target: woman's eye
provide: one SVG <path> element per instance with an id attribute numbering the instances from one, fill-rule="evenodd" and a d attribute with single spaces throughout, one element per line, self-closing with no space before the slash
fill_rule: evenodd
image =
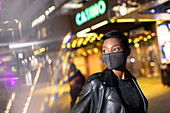
<path id="1" fill-rule="evenodd" d="M 119 51 L 121 49 L 117 48 L 114 48 L 113 51 Z"/>
<path id="2" fill-rule="evenodd" d="M 102 50 L 103 53 L 107 53 L 107 50 Z"/>

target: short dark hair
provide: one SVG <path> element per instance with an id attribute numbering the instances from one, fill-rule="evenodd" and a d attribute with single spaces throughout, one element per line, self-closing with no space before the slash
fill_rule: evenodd
<path id="1" fill-rule="evenodd" d="M 129 49 L 129 45 L 128 38 L 122 33 L 116 30 L 113 30 L 108 32 L 102 37 L 103 41 L 103 43 L 106 39 L 111 38 L 115 38 L 121 41 L 122 45 L 123 44 L 125 48 L 126 49 L 124 50 Z"/>

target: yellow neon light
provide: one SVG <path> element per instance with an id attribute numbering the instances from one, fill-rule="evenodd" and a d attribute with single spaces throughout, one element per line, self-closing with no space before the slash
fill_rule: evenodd
<path id="1" fill-rule="evenodd" d="M 72 59 L 74 57 L 76 56 L 73 54 L 71 54 Z"/>
<path id="2" fill-rule="evenodd" d="M 137 43 L 141 40 L 139 38 L 135 38 L 133 42 L 133 43 Z"/>
<path id="3" fill-rule="evenodd" d="M 127 19 L 117 19 L 116 21 L 117 23 L 126 22 L 135 22 L 135 19 L 131 18 Z"/>
<path id="4" fill-rule="evenodd" d="M 98 48 L 95 48 L 93 49 L 94 53 L 98 53 Z"/>
<path id="5" fill-rule="evenodd" d="M 132 41 L 132 39 L 128 39 L 128 42 L 131 43 Z"/>
<path id="6" fill-rule="evenodd" d="M 163 23 L 165 21 L 156 21 L 157 26 L 158 25 Z"/>
<path id="7" fill-rule="evenodd" d="M 123 33 L 125 34 L 123 35 L 128 36 L 128 33 L 126 32 Z"/>
<path id="8" fill-rule="evenodd" d="M 72 44 L 72 48 L 75 48 L 77 43 L 77 40 L 74 40 Z"/>
<path id="9" fill-rule="evenodd" d="M 83 30 L 78 32 L 76 35 L 78 36 L 76 37 L 86 37 L 86 34 L 84 34 L 91 31 L 91 29 L 89 28 L 87 28 Z"/>
<path id="10" fill-rule="evenodd" d="M 91 38 L 89 42 L 92 43 L 95 41 L 92 39 Z"/>
<path id="11" fill-rule="evenodd" d="M 118 19 L 115 21 L 119 23 L 124 22 L 133 22 L 137 21 L 133 18 L 129 18 L 125 19 Z M 140 22 L 153 22 L 157 20 L 154 19 L 136 19 Z"/>
<path id="12" fill-rule="evenodd" d="M 83 52 L 82 53 L 83 56 L 87 56 L 87 54 L 85 51 Z"/>
<path id="13" fill-rule="evenodd" d="M 108 21 L 106 20 L 104 21 L 103 21 L 97 24 L 92 26 L 91 29 L 94 30 L 107 24 L 108 24 Z"/>
<path id="14" fill-rule="evenodd" d="M 35 52 L 34 50 L 34 55 L 38 55 L 39 53 L 39 51 L 37 49 Z"/>
<path id="15" fill-rule="evenodd" d="M 80 47 L 83 42 L 84 38 L 81 38 L 78 42 L 77 47 Z"/>
<path id="16" fill-rule="evenodd" d="M 87 40 L 84 40 L 83 45 L 85 45 L 89 42 Z"/>
<path id="17" fill-rule="evenodd" d="M 71 46 L 71 44 L 69 43 L 67 43 L 67 48 L 70 48 Z"/>
<path id="18" fill-rule="evenodd" d="M 151 35 L 147 35 L 147 38 L 150 39 L 152 38 Z"/>
<path id="19" fill-rule="evenodd" d="M 92 51 L 91 50 L 87 50 L 88 55 L 89 54 L 92 54 Z"/>
<path id="20" fill-rule="evenodd" d="M 42 49 L 39 49 L 40 54 L 41 53 L 45 51 L 45 48 L 40 48 Z"/>
<path id="21" fill-rule="evenodd" d="M 113 23 L 116 21 L 113 19 L 111 19 L 110 22 Z"/>
<path id="22" fill-rule="evenodd" d="M 142 40 L 147 41 L 148 39 L 146 37 Z"/>
<path id="23" fill-rule="evenodd" d="M 143 36 L 139 36 L 139 39 L 142 40 L 143 38 Z"/>
<path id="24" fill-rule="evenodd" d="M 101 39 L 104 35 L 105 34 L 100 34 L 97 38 L 97 40 L 101 40 Z"/>
<path id="25" fill-rule="evenodd" d="M 138 19 L 139 22 L 153 22 L 157 20 L 154 19 Z"/>
<path id="26" fill-rule="evenodd" d="M 62 48 L 65 48 L 65 45 L 63 43 Z"/>
<path id="27" fill-rule="evenodd" d="M 86 37 L 85 41 L 86 40 L 87 41 L 89 41 L 91 37 L 90 36 Z"/>
<path id="28" fill-rule="evenodd" d="M 92 37 L 91 40 L 93 40 L 93 41 L 98 37 Z"/>

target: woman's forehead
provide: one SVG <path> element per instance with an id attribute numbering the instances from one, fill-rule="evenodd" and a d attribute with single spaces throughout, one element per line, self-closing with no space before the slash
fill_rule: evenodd
<path id="1" fill-rule="evenodd" d="M 113 44 L 122 44 L 122 43 L 119 39 L 115 38 L 109 38 L 105 40 L 104 39 L 103 45 L 107 45 L 110 44 L 108 45 Z"/>

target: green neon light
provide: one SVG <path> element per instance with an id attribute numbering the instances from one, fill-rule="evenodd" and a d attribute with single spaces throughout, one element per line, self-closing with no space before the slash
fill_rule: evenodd
<path id="1" fill-rule="evenodd" d="M 78 26 L 79 26 L 87 22 L 88 21 L 97 17 L 100 15 L 103 15 L 106 11 L 106 4 L 104 0 L 100 0 L 96 3 L 95 3 L 87 8 L 83 11 L 81 11 L 81 12 L 76 14 L 75 21 Z"/>

